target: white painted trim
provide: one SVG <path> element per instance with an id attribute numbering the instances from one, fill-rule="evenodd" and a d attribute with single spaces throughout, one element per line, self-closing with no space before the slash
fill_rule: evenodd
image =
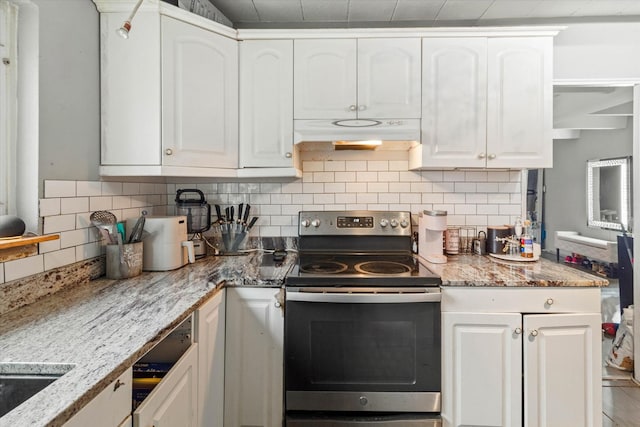
<path id="1" fill-rule="evenodd" d="M 594 87 L 598 87 L 602 86 L 607 87 L 631 87 L 637 84 L 640 84 L 640 80 L 636 79 L 567 79 L 553 79 L 553 86 L 573 86 Z"/>
<path id="2" fill-rule="evenodd" d="M 633 244 L 634 255 L 640 253 L 640 149 L 640 84 L 636 84 L 633 89 L 633 159 L 632 163 L 633 171 L 633 222 L 634 246 Z M 634 360 L 636 361 L 634 375 L 635 382 L 640 382 L 640 370 L 637 366 L 640 359 L 640 272 L 635 264 L 633 270 L 634 294 L 634 301 L 633 326 L 635 331 L 634 338 Z"/>
<path id="3" fill-rule="evenodd" d="M 325 39 L 334 38 L 371 38 L 382 37 L 386 38 L 407 37 L 510 37 L 555 36 L 567 26 L 528 26 L 526 27 L 452 27 L 430 28 L 360 28 L 338 29 L 237 29 L 237 40 L 262 39 L 308 39 L 321 38 Z"/>

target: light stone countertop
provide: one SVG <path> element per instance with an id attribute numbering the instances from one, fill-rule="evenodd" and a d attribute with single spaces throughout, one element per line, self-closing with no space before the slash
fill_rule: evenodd
<path id="1" fill-rule="evenodd" d="M 282 266 L 262 266 L 262 258 L 272 256 L 256 252 L 244 256 L 210 257 L 174 271 L 149 273 L 131 279 L 119 281 L 100 279 L 60 291 L 44 299 L 0 316 L 0 363 L 32 363 L 36 372 L 48 363 L 73 364 L 73 369 L 42 391 L 0 419 L 0 427 L 31 426 L 60 426 L 127 369 L 218 290 L 222 286 L 281 287 L 288 271 L 298 258 L 290 252 Z M 450 257 L 447 264 L 423 263 L 442 278 L 442 286 L 484 287 L 545 287 L 592 287 L 607 286 L 607 280 L 545 259 L 529 263 L 504 262 L 486 256 L 460 255 Z"/>
<path id="2" fill-rule="evenodd" d="M 3 363 L 31 363 L 32 373 L 46 369 L 46 364 L 73 364 L 73 368 L 59 379 L 0 419 L 0 427 L 39 426 L 60 426 L 128 368 L 223 286 L 281 287 L 287 272 L 296 259 L 296 255 L 290 252 L 282 266 L 261 267 L 263 255 L 260 251 L 243 256 L 209 257 L 174 271 L 145 273 L 138 277 L 119 281 L 100 279 L 62 290 L 44 299 L 0 316 L 0 369 Z"/>
<path id="3" fill-rule="evenodd" d="M 467 255 L 448 256 L 448 263 L 442 264 L 424 263 L 429 269 L 441 277 L 443 287 L 455 286 L 466 287 L 599 287 L 608 286 L 608 279 L 582 271 L 542 258 L 534 262 L 503 261 L 489 256 Z"/>

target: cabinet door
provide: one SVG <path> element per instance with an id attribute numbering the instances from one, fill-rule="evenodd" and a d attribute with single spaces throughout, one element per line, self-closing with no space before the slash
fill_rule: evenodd
<path id="1" fill-rule="evenodd" d="M 237 168 L 238 163 L 238 79 L 237 42 L 198 27 L 162 15 L 162 133 L 163 165 L 197 167 Z"/>
<path id="2" fill-rule="evenodd" d="M 505 168 L 533 168 L 552 167 L 552 37 L 532 37 L 530 38 L 491 38 L 488 42 L 488 99 L 487 166 Z"/>
<path id="3" fill-rule="evenodd" d="M 225 426 L 281 427 L 283 418 L 283 344 L 284 324 L 283 313 L 275 297 L 279 294 L 280 289 L 266 288 L 228 288 L 227 293 L 227 314 L 225 376 Z"/>
<path id="4" fill-rule="evenodd" d="M 195 334 L 199 349 L 198 360 L 198 425 L 204 427 L 222 427 L 224 419 L 224 370 L 225 318 L 225 290 L 222 289 L 196 312 L 196 330 Z"/>
<path id="5" fill-rule="evenodd" d="M 293 148 L 293 40 L 252 40 L 240 42 L 240 167 L 291 167 Z"/>
<path id="6" fill-rule="evenodd" d="M 362 39 L 358 40 L 357 54 L 358 58 L 358 101 L 357 106 L 359 118 L 421 118 L 421 43 L 419 38 L 399 38 L 397 39 Z"/>
<path id="7" fill-rule="evenodd" d="M 516 313 L 502 314 L 476 313 L 450 313 L 442 313 L 443 336 L 442 359 L 443 382 L 442 393 L 442 417 L 444 426 L 516 426 L 521 424 L 522 416 L 522 364 L 521 335 L 517 331 L 521 326 L 521 315 Z"/>
<path id="8" fill-rule="evenodd" d="M 599 313 L 561 314 L 524 315 L 524 378 L 525 426 L 545 426 L 549 427 L 580 426 L 601 426 L 602 421 L 601 348 L 601 319 Z"/>
<path id="9" fill-rule="evenodd" d="M 312 40 L 294 40 L 294 118 L 299 119 L 344 119 L 357 118 L 356 56 L 356 39 L 316 39 Z"/>
<path id="10" fill-rule="evenodd" d="M 68 421 L 64 425 L 64 427 L 84 427 L 88 426 L 101 427 L 112 427 L 119 426 L 127 417 L 130 413 L 131 409 L 132 383 L 132 370 L 129 369 L 109 385 Z"/>
<path id="11" fill-rule="evenodd" d="M 133 414 L 134 427 L 173 427 L 177 426 L 186 427 L 196 427 L 198 344 L 192 344 L 190 347 L 137 409 Z"/>
<path id="12" fill-rule="evenodd" d="M 487 86 L 487 38 L 442 38 L 442 39 L 423 39 L 422 69 L 423 80 L 422 103 L 423 108 L 422 127 L 422 167 L 484 167 L 486 154 Z"/>

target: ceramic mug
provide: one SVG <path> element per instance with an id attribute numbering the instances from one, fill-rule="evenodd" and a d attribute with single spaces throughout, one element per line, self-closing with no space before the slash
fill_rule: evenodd
<path id="1" fill-rule="evenodd" d="M 446 254 L 451 255 L 455 255 L 459 253 L 460 237 L 460 228 L 448 228 L 445 232 L 445 250 Z"/>

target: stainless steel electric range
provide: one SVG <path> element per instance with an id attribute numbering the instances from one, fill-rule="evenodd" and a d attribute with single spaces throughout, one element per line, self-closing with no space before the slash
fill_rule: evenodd
<path id="1" fill-rule="evenodd" d="M 411 254 L 411 221 L 409 212 L 393 211 L 306 211 L 299 214 L 299 261 L 286 278 L 285 333 L 285 397 L 286 425 L 290 427 L 317 426 L 440 426 L 440 278 L 418 262 Z"/>

